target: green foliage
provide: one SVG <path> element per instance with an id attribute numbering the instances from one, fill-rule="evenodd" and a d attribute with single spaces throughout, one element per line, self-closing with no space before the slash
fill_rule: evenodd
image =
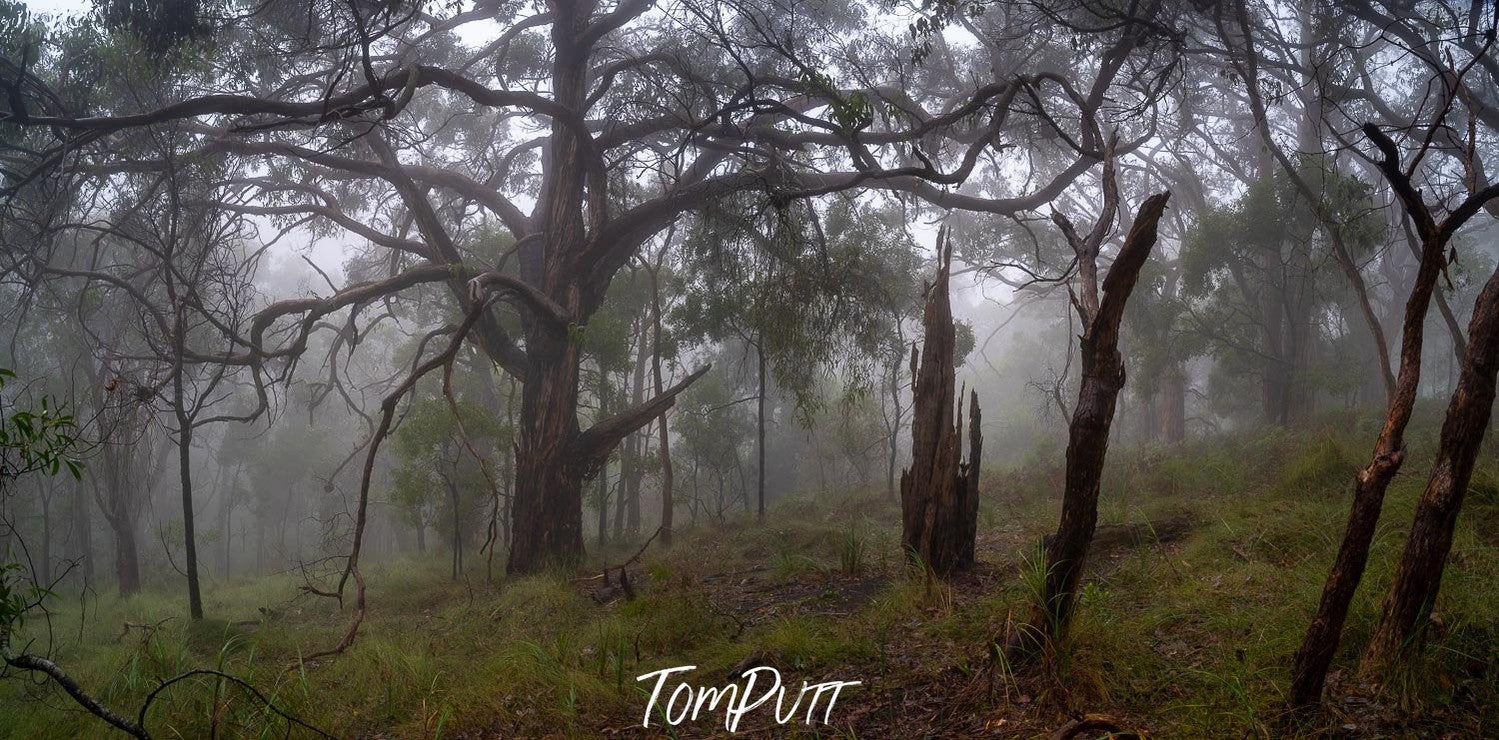
<path id="1" fill-rule="evenodd" d="M 23 584 L 23 566 L 13 562 L 0 562 L 0 631 L 9 632 L 23 628 L 26 614 L 33 606 L 39 604 L 52 593 L 48 589 L 34 583 Z"/>
<path id="2" fill-rule="evenodd" d="M 867 535 L 851 523 L 844 535 L 840 552 L 840 564 L 842 572 L 848 575 L 857 575 L 862 571 L 867 547 Z"/>
<path id="3" fill-rule="evenodd" d="M 394 435 L 394 449 L 401 464 L 394 470 L 390 497 L 410 525 L 423 526 L 435 523 L 441 517 L 461 516 L 487 497 L 489 484 L 473 455 L 463 443 L 458 424 L 446 399 L 439 397 L 416 401 L 403 418 Z M 456 403 L 463 432 L 477 451 L 495 450 L 508 443 L 511 431 L 500 419 L 475 403 L 460 397 Z M 492 472 L 496 463 L 486 460 Z"/>
<path id="4" fill-rule="evenodd" d="M 693 225 L 686 242 L 687 268 L 680 278 L 681 302 L 670 315 L 682 338 L 703 341 L 737 340 L 761 347 L 767 357 L 778 388 L 795 396 L 799 405 L 815 404 L 819 379 L 838 366 L 857 384 L 873 363 L 884 364 L 907 349 L 895 336 L 895 324 L 914 313 L 920 287 L 915 281 L 919 266 L 913 242 L 898 211 L 878 209 L 851 199 L 835 199 L 822 215 L 802 203 L 771 208 L 742 197 L 715 206 Z"/>
<path id="5" fill-rule="evenodd" d="M 82 463 L 69 454 L 76 443 L 77 427 L 73 416 L 47 396 L 42 396 L 33 409 L 10 409 L 0 416 L 0 488 L 6 481 L 38 470 L 54 476 L 65 469 L 76 481 L 82 477 Z M 0 367 L 0 391 L 4 390 L 7 380 L 15 379 L 15 372 Z"/>
<path id="6" fill-rule="evenodd" d="M 220 3 L 213 0 L 100 0 L 99 5 L 103 22 L 110 27 L 126 30 L 138 39 L 145 50 L 154 57 L 163 57 L 185 45 L 205 40 L 211 36 L 213 29 L 210 17 Z"/>

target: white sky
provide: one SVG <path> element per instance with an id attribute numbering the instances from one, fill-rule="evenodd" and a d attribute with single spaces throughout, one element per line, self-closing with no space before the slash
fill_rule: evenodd
<path id="1" fill-rule="evenodd" d="M 90 0 L 25 0 L 25 4 L 34 12 L 61 16 L 86 11 L 91 5 Z"/>

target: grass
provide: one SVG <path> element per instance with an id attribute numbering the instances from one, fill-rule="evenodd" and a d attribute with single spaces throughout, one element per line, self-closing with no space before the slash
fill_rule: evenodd
<path id="1" fill-rule="evenodd" d="M 898 550 L 898 507 L 887 499 L 855 493 L 781 501 L 763 528 L 744 518 L 685 534 L 671 551 L 651 550 L 643 560 L 637 601 L 598 606 L 569 572 L 470 586 L 447 582 L 444 559 L 391 561 L 369 567 L 369 614 L 351 651 L 314 667 L 299 664 L 299 655 L 334 643 L 348 616 L 326 601 L 298 598 L 290 575 L 218 583 L 205 593 L 211 621 L 187 626 L 180 594 L 157 592 L 91 601 L 82 621 L 75 604 L 61 605 L 52 622 L 59 661 L 110 705 L 134 710 L 161 678 L 192 667 L 214 667 L 252 682 L 278 706 L 338 736 L 447 737 L 468 735 L 585 737 L 639 725 L 646 702 L 634 677 L 672 665 L 698 665 L 685 681 L 722 686 L 729 669 L 754 654 L 781 670 L 789 681 L 862 680 L 837 705 L 847 723 L 820 730 L 823 737 L 888 736 L 936 723 L 952 734 L 999 727 L 1021 736 L 1048 733 L 1072 711 L 1107 713 L 1126 725 L 1166 737 L 1276 735 L 1290 657 L 1316 601 L 1345 516 L 1350 475 L 1368 446 L 1363 423 L 1300 431 L 1228 435 L 1174 449 L 1115 447 L 1105 479 L 1101 521 L 1132 524 L 1182 516 L 1194 524 L 1178 537 L 1094 552 L 1075 623 L 1047 671 L 994 663 L 989 646 L 1034 600 L 1037 542 L 1055 523 L 1057 462 L 1038 457 L 1009 470 L 986 470 L 978 572 L 948 585 L 909 572 Z M 1307 729 L 1354 727 L 1360 733 L 1482 734 L 1499 724 L 1499 596 L 1491 586 L 1499 580 L 1499 481 L 1488 454 L 1462 517 L 1436 611 L 1441 622 L 1418 659 L 1375 690 L 1349 678 L 1398 554 L 1432 447 L 1425 437 L 1412 440 L 1412 458 L 1392 490 L 1334 669 L 1333 710 Z M 278 737 L 285 725 L 237 688 L 206 678 L 174 687 L 153 706 L 147 724 L 161 737 Z M 0 734 L 18 737 L 108 736 L 102 723 L 76 710 L 54 688 L 18 680 L 0 681 Z M 280 615 L 256 626 L 241 625 L 264 605 Z M 714 719 L 677 730 L 694 737 L 713 731 Z M 119 635 L 125 621 L 161 627 Z M 44 637 L 44 622 L 31 622 L 32 637 Z"/>

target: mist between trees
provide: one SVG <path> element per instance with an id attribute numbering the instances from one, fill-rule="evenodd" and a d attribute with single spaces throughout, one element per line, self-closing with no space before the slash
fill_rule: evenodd
<path id="1" fill-rule="evenodd" d="M 1307 554 L 1317 594 L 1262 607 L 1294 619 L 1299 643 L 1278 652 L 1268 735 L 1312 731 L 1332 672 L 1336 692 L 1393 685 L 1445 630 L 1439 599 L 1467 490 L 1493 466 L 1488 432 L 1498 363 L 1499 72 L 1493 4 L 1362 0 L 1303 2 L 747 0 L 456 2 L 333 0 L 103 0 L 64 18 L 0 0 L 0 368 L 0 639 L 8 678 L 64 693 L 101 721 L 140 738 L 164 733 L 185 685 L 212 686 L 213 707 L 236 706 L 234 726 L 320 732 L 305 706 L 201 659 L 126 690 L 91 685 L 70 670 L 68 624 L 164 594 L 180 624 L 123 622 L 125 636 L 225 622 L 257 630 L 292 607 L 334 616 L 291 646 L 297 673 L 350 659 L 382 608 L 372 569 L 442 561 L 421 586 L 495 592 L 564 573 L 605 608 L 655 587 L 649 564 L 733 532 L 773 532 L 778 512 L 877 509 L 904 575 L 931 589 L 1026 588 L 1023 605 L 989 617 L 969 645 L 989 682 L 1062 675 L 1106 538 L 1160 521 L 1099 523 L 1116 469 L 1149 467 L 1258 435 L 1344 435 L 1323 548 Z M 1425 485 L 1398 522 L 1379 518 L 1402 469 Z M 279 598 L 246 615 L 231 589 L 275 582 Z M 1127 726 L 1061 701 L 1079 733 Z M 1397 555 L 1370 557 L 1385 526 L 1411 533 Z M 850 514 L 843 570 L 858 572 L 865 548 Z M 1355 729 L 1387 732 L 1416 715 L 1393 713 Z M 743 564 L 697 561 L 708 581 Z M 1357 595 L 1375 566 L 1376 606 Z M 1486 698 L 1462 717 L 1495 718 Z M 386 730 L 339 721 L 335 734 Z M 1022 708 L 1018 728 L 1050 721 Z M 788 571 L 807 553 L 776 553 Z M 1175 501 L 1145 490 L 1141 507 Z M 1473 659 L 1494 665 L 1492 640 Z"/>

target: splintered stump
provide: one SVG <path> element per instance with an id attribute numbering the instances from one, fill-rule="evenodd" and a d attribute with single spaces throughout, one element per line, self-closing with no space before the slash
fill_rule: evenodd
<path id="1" fill-rule="evenodd" d="M 914 406 L 912 426 L 913 452 L 911 467 L 902 472 L 901 485 L 903 545 L 910 556 L 941 577 L 973 565 L 978 505 L 979 460 L 981 451 L 980 412 L 976 393 L 970 394 L 970 448 L 968 464 L 961 461 L 962 414 L 955 406 L 955 335 L 948 290 L 951 246 L 939 235 L 939 265 L 936 279 L 928 291 L 924 314 L 925 341 L 918 356 L 914 346 L 912 356 Z"/>

